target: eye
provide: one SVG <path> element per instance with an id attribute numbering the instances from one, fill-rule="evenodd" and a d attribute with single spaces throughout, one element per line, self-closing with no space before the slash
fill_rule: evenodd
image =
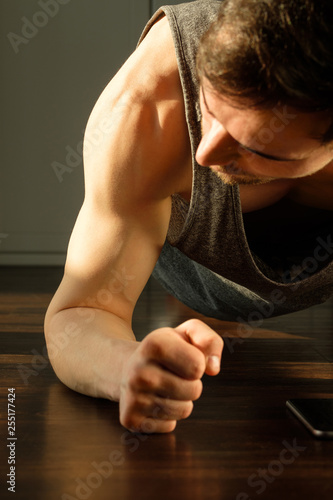
<path id="1" fill-rule="evenodd" d="M 253 151 L 252 151 L 245 147 L 240 144 L 239 144 L 237 149 L 239 153 L 243 156 L 252 157 L 261 158 L 260 155 Z"/>

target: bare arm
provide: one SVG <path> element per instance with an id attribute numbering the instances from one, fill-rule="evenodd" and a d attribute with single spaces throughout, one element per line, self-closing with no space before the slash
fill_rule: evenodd
<path id="1" fill-rule="evenodd" d="M 45 331 L 51 362 L 59 378 L 71 388 L 88 395 L 120 401 L 120 421 L 128 428 L 142 428 L 142 420 L 157 422 L 155 431 L 172 431 L 178 419 L 188 416 L 192 408 L 192 403 L 201 393 L 201 377 L 204 371 L 213 374 L 219 370 L 207 361 L 212 353 L 220 357 L 222 343 L 218 336 L 204 325 L 199 328 L 195 321 L 177 329 L 163 329 L 150 333 L 142 343 L 137 343 L 131 326 L 134 307 L 153 269 L 165 240 L 170 217 L 171 206 L 170 195 L 182 187 L 182 168 L 188 158 L 189 148 L 181 91 L 168 26 L 161 20 L 104 91 L 94 109 L 88 123 L 86 137 L 98 137 L 95 149 L 87 140 L 84 153 L 85 175 L 85 199 L 74 228 L 70 241 L 63 280 L 49 307 L 45 321 Z M 161 51 L 165 51 L 165 57 L 161 59 Z"/>

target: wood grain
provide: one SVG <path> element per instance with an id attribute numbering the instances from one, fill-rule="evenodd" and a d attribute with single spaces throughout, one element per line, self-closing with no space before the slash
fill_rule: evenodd
<path id="1" fill-rule="evenodd" d="M 118 423 L 118 404 L 109 401 L 93 399 L 73 392 L 59 382 L 48 362 L 43 333 L 43 319 L 48 303 L 62 276 L 61 268 L 2 268 L 0 272 L 0 351 L 1 388 L 0 395 L 1 433 L 0 465 L 1 471 L 0 498 L 64 500 L 87 498 L 101 500 L 188 500 L 244 500 L 251 499 L 326 500 L 333 498 L 333 441 L 317 441 L 286 408 L 285 403 L 288 398 L 311 397 L 333 397 L 333 301 L 284 317 L 266 319 L 260 328 L 252 328 L 250 333 L 238 324 L 202 317 L 166 294 L 155 281 L 150 280 L 135 310 L 134 328 L 139 338 L 155 328 L 175 325 L 191 317 L 203 319 L 221 334 L 225 342 L 221 373 L 216 377 L 204 376 L 204 390 L 190 417 L 179 423 L 175 431 L 169 435 L 131 434 Z M 16 494 L 11 494 L 6 490 L 7 458 L 7 387 L 16 388 L 17 463 Z"/>

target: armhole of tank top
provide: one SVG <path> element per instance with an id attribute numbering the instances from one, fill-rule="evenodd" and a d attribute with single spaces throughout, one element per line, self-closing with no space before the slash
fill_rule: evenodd
<path id="1" fill-rule="evenodd" d="M 174 246 L 178 245 L 184 240 L 191 229 L 194 219 L 195 207 L 197 203 L 197 165 L 195 159 L 195 131 L 193 128 L 193 123 L 191 126 L 191 118 L 189 115 L 189 109 L 191 97 L 188 95 L 191 83 L 188 79 L 188 75 L 190 71 L 187 66 L 179 28 L 172 6 L 164 6 L 162 8 L 170 24 L 177 60 L 177 62 L 183 94 L 187 126 L 189 134 L 191 147 L 192 167 L 192 180 L 191 197 L 188 210 L 187 215 L 182 228 L 177 238 L 173 243 Z M 194 108 L 198 103 L 194 103 Z"/>
<path id="2" fill-rule="evenodd" d="M 254 272 L 258 273 L 262 278 L 270 280 L 264 273 L 257 263 L 249 245 L 247 238 L 244 221 L 242 214 L 242 208 L 241 204 L 239 186 L 235 185 L 230 187 L 233 209 L 233 215 L 236 229 L 237 233 L 237 244 L 241 251 L 246 252 L 246 257 Z"/>
<path id="3" fill-rule="evenodd" d="M 154 24 L 162 18 L 167 17 L 170 27 L 176 54 L 178 69 L 179 67 L 180 78 L 184 99 L 187 126 L 189 131 L 191 145 L 192 161 L 192 189 L 190 202 L 188 204 L 188 211 L 183 225 L 176 239 L 171 244 L 176 245 L 185 238 L 193 222 L 193 216 L 194 198 L 193 193 L 196 193 L 195 186 L 196 171 L 195 164 L 195 153 L 192 142 L 191 134 L 187 112 L 187 104 L 185 98 L 186 86 L 186 82 L 182 81 L 186 72 L 186 67 L 185 58 L 178 25 L 176 17 L 173 11 L 173 6 L 166 5 L 160 7 L 149 20 L 144 28 L 137 44 L 138 47 Z"/>

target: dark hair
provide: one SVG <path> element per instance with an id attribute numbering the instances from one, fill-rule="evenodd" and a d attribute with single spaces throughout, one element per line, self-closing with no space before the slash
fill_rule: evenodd
<path id="1" fill-rule="evenodd" d="M 199 79 L 206 77 L 216 91 L 235 100 L 241 104 L 264 108 L 281 103 L 289 104 L 298 109 L 310 112 L 328 109 L 333 117 L 333 0 L 223 0 L 218 16 L 202 39 L 198 50 L 197 65 Z M 322 138 L 323 143 L 331 142 L 333 138 L 333 118 L 332 123 Z"/>

